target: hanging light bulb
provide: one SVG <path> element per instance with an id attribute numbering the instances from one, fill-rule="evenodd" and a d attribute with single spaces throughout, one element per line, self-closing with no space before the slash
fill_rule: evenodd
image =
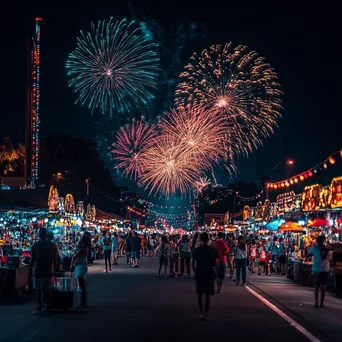
<path id="1" fill-rule="evenodd" d="M 312 177 L 313 175 L 312 171 L 310 170 L 308 173 L 309 177 Z"/>
<path id="2" fill-rule="evenodd" d="M 336 160 L 332 157 L 329 158 L 329 163 L 332 165 L 334 165 L 336 161 L 334 161 Z"/>
<path id="3" fill-rule="evenodd" d="M 323 166 L 325 170 L 326 168 L 327 170 L 327 166 L 328 167 L 326 163 L 325 162 Z"/>
<path id="4" fill-rule="evenodd" d="M 294 182 L 297 183 L 298 183 L 298 179 L 296 178 L 294 178 Z"/>
<path id="5" fill-rule="evenodd" d="M 291 179 L 290 182 L 291 185 L 295 182 Z"/>
<path id="6" fill-rule="evenodd" d="M 302 175 L 300 175 L 300 180 L 303 181 L 304 180 L 304 176 Z"/>

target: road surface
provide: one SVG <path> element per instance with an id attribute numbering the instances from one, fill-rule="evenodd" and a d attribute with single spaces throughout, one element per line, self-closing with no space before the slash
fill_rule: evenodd
<path id="1" fill-rule="evenodd" d="M 116 341 L 121 340 L 126 342 L 159 341 L 165 342 L 172 341 L 222 341 L 226 340 L 253 341 L 303 341 L 310 340 L 292 326 L 268 306 L 242 286 L 236 287 L 232 281 L 225 281 L 224 292 L 213 296 L 210 311 L 207 322 L 200 322 L 196 301 L 195 286 L 193 278 L 156 278 L 157 259 L 143 258 L 141 268 L 133 269 L 124 263 L 124 259 L 120 258 L 121 265 L 115 267 L 112 273 L 102 274 L 102 264 L 90 267 L 90 277 L 88 281 L 89 293 L 89 306 L 87 310 L 81 311 L 54 312 L 47 316 L 32 316 L 31 311 L 36 307 L 32 300 L 25 304 L 3 306 L 0 313 L 2 337 L 1 341 L 23 342 L 86 341 Z M 75 305 L 78 299 L 76 294 Z"/>

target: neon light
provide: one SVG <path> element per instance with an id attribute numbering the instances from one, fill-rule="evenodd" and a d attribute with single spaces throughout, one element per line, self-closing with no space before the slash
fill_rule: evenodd
<path id="1" fill-rule="evenodd" d="M 40 28 L 39 21 L 43 20 L 40 18 L 35 18 L 36 25 L 35 30 L 35 37 L 32 38 L 32 44 L 33 42 L 32 51 L 33 56 L 32 65 L 31 82 L 32 82 L 31 105 L 31 119 L 32 117 L 31 126 L 31 144 L 32 148 L 31 171 L 31 175 L 32 181 L 36 181 L 38 178 L 39 156 L 39 126 L 40 122 L 39 118 L 40 104 Z"/>

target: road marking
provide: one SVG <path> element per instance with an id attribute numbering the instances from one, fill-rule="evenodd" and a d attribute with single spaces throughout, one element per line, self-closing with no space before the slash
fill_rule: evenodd
<path id="1" fill-rule="evenodd" d="M 321 342 L 321 340 L 317 338 L 302 326 L 274 305 L 262 296 L 248 286 L 244 286 L 247 290 L 261 301 L 280 316 L 292 326 L 305 336 L 312 342 Z"/>

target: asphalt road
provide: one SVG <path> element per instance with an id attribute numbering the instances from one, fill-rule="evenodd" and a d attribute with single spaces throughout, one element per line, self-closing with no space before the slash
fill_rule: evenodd
<path id="1" fill-rule="evenodd" d="M 199 322 L 194 280 L 190 278 L 156 278 L 157 260 L 144 258 L 140 269 L 134 269 L 122 263 L 111 273 L 106 274 L 100 273 L 93 274 L 88 283 L 89 291 L 89 308 L 84 311 L 73 310 L 65 312 L 55 312 L 47 316 L 32 317 L 30 312 L 21 312 L 17 319 L 29 319 L 27 326 L 22 325 L 14 333 L 5 334 L 9 338 L 1 341 L 23 342 L 38 341 L 96 341 L 100 339 L 108 341 L 122 340 L 126 342 L 157 341 L 209 341 L 232 340 L 245 341 L 249 340 L 264 341 L 303 341 L 308 340 L 282 318 L 244 288 L 235 286 L 232 281 L 226 281 L 223 292 L 212 297 L 211 309 L 207 322 Z M 3 321 L 1 330 L 6 331 L 6 325 Z"/>

